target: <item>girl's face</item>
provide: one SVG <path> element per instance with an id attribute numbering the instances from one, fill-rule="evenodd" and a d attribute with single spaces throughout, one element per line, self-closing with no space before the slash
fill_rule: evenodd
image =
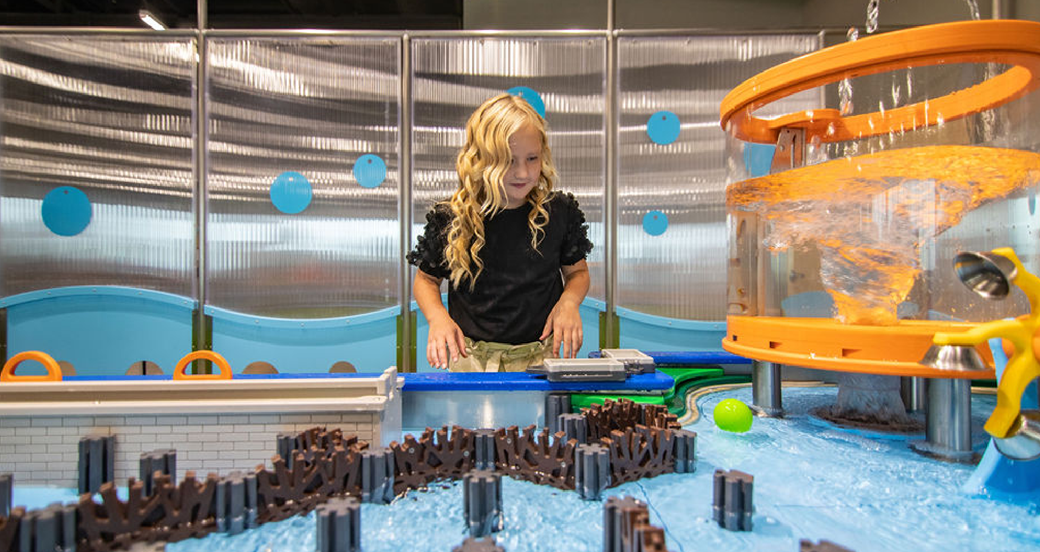
<path id="1" fill-rule="evenodd" d="M 508 201 L 507 208 L 512 209 L 522 206 L 526 201 L 527 195 L 537 186 L 541 176 L 542 162 L 541 158 L 542 146 L 540 133 L 530 124 L 525 124 L 508 139 L 511 155 L 510 166 L 503 178 L 503 182 Z"/>

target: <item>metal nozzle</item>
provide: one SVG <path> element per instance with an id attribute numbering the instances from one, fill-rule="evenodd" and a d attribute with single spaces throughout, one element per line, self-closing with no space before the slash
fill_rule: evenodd
<path id="1" fill-rule="evenodd" d="M 978 352 L 973 346 L 949 345 L 937 345 L 933 344 L 919 363 L 926 366 L 940 370 L 955 371 L 968 371 L 987 370 L 986 366 Z"/>
<path id="2" fill-rule="evenodd" d="M 959 252 L 955 258 L 954 263 L 954 268 L 959 279 L 970 289 L 986 299 L 997 300 L 1005 298 L 1009 294 L 1011 283 L 1017 275 L 1016 266 L 1011 260 L 1003 256 L 989 252 Z"/>
<path id="3" fill-rule="evenodd" d="M 1016 420 L 1007 438 L 994 438 L 993 442 L 998 450 L 1007 457 L 1019 461 L 1028 461 L 1040 457 L 1040 410 L 1022 410 Z"/>

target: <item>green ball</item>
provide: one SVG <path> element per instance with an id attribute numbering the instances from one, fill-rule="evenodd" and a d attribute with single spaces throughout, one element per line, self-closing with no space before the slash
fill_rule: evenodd
<path id="1" fill-rule="evenodd" d="M 717 404 L 713 412 L 713 416 L 716 426 L 723 430 L 738 433 L 747 432 L 751 427 L 753 419 L 753 415 L 749 407 L 742 402 L 736 399 L 724 399 Z"/>

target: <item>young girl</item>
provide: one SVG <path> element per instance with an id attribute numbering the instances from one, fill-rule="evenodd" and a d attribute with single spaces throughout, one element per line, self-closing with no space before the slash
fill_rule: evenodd
<path id="1" fill-rule="evenodd" d="M 575 357 L 583 341 L 579 307 L 588 290 L 590 280 L 585 258 L 592 248 L 584 216 L 573 196 L 554 191 L 556 172 L 548 145 L 545 120 L 524 100 L 506 93 L 487 100 L 471 115 L 466 127 L 466 141 L 455 163 L 460 183 L 450 200 L 436 204 L 428 214 L 425 230 L 407 260 L 418 267 L 413 287 L 414 295 L 430 327 L 426 353 L 430 365 L 455 371 L 522 371 L 549 355 Z M 442 304 L 440 290 L 441 279 L 448 279 L 448 310 Z"/>

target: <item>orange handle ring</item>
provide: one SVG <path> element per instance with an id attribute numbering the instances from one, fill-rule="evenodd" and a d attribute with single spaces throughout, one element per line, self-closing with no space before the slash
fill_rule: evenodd
<path id="1" fill-rule="evenodd" d="M 173 380 L 228 380 L 232 379 L 232 370 L 226 359 L 216 352 L 208 350 L 199 350 L 188 354 L 179 360 L 173 373 Z M 186 369 L 194 360 L 204 359 L 212 361 L 219 369 L 219 374 L 190 374 L 186 373 Z"/>
<path id="2" fill-rule="evenodd" d="M 782 128 L 805 128 L 808 139 L 818 136 L 822 142 L 836 142 L 917 129 L 937 124 L 940 120 L 951 121 L 1000 106 L 1023 96 L 1040 86 L 1040 22 L 1015 20 L 988 20 L 946 23 L 884 33 L 822 49 L 768 69 L 733 89 L 724 99 L 720 108 L 721 126 L 742 141 L 775 144 Z M 795 113 L 768 120 L 754 117 L 752 113 L 764 106 L 793 94 L 841 80 L 907 68 L 956 63 L 990 63 L 1015 65 L 1005 72 L 971 87 L 934 99 L 881 112 L 844 117 L 835 109 L 820 109 Z"/>
<path id="3" fill-rule="evenodd" d="M 58 382 L 62 381 L 62 373 L 59 364 L 49 355 L 40 351 L 31 350 L 19 353 L 9 359 L 4 365 L 0 374 L 0 382 Z M 38 362 L 43 365 L 47 372 L 47 375 L 16 375 L 15 371 L 18 366 L 26 360 L 33 360 Z"/>

